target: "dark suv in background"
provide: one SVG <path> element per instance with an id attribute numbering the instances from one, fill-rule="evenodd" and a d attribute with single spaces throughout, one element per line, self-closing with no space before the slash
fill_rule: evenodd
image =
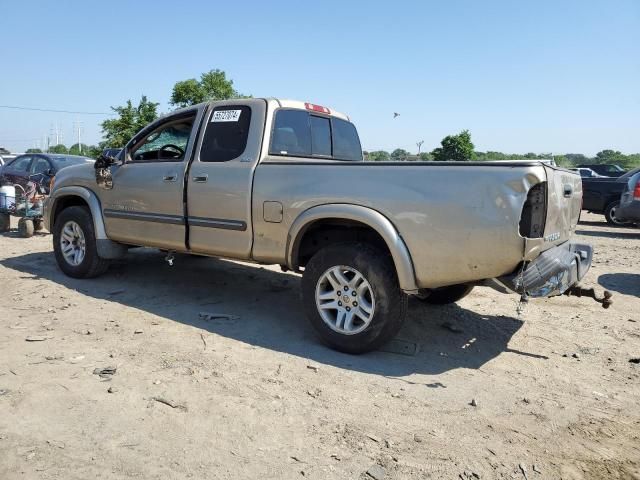
<path id="1" fill-rule="evenodd" d="M 577 168 L 588 168 L 592 170 L 600 175 L 611 177 L 619 177 L 627 172 L 618 165 L 612 164 L 582 164 L 577 166 Z"/>
<path id="2" fill-rule="evenodd" d="M 620 202 L 621 196 L 632 176 L 640 172 L 640 168 L 636 168 L 616 178 L 609 177 L 591 178 L 582 178 L 583 194 L 583 205 L 581 209 L 596 213 L 600 213 L 604 215 L 608 224 L 621 226 L 627 224 L 619 218 L 617 212 Z"/>

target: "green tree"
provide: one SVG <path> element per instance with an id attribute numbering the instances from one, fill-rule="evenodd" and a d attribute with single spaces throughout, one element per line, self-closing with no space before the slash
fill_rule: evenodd
<path id="1" fill-rule="evenodd" d="M 37 148 L 30 148 L 26 150 L 25 153 L 43 153 L 43 151 L 41 149 Z"/>
<path id="2" fill-rule="evenodd" d="M 176 82 L 173 88 L 170 103 L 177 107 L 185 107 L 212 100 L 221 100 L 233 98 L 248 98 L 251 96 L 246 96 L 241 94 L 234 89 L 232 80 L 226 78 L 226 72 L 216 69 L 202 74 L 199 81 L 194 78 Z"/>
<path id="3" fill-rule="evenodd" d="M 86 151 L 84 147 L 83 146 L 82 155 L 83 156 L 96 159 L 102 152 L 102 150 L 99 146 L 91 145 L 86 147 Z"/>
<path id="4" fill-rule="evenodd" d="M 433 156 L 431 153 L 427 152 L 423 152 L 421 153 L 420 153 L 419 157 L 421 161 L 431 161 L 433 160 Z"/>
<path id="5" fill-rule="evenodd" d="M 597 153 L 594 159 L 595 162 L 601 164 L 615 163 L 619 163 L 624 162 L 626 156 L 619 151 L 609 150 L 611 149 L 607 149 L 601 151 Z"/>
<path id="6" fill-rule="evenodd" d="M 88 145 L 75 143 L 69 149 L 69 154 L 74 155 L 86 155 L 88 149 Z"/>
<path id="7" fill-rule="evenodd" d="M 442 146 L 433 150 L 432 154 L 435 161 L 466 161 L 475 159 L 474 145 L 471 141 L 471 136 L 468 130 L 464 130 L 459 134 L 446 136 L 441 142 Z"/>
<path id="8" fill-rule="evenodd" d="M 49 148 L 49 153 L 61 154 L 65 154 L 69 153 L 69 152 L 68 148 L 64 145 L 63 144 L 59 144 Z"/>
<path id="9" fill-rule="evenodd" d="M 410 153 L 404 149 L 398 148 L 391 153 L 391 159 L 395 161 L 399 161 L 406 160 Z"/>
<path id="10" fill-rule="evenodd" d="M 369 153 L 368 157 L 370 161 L 388 161 L 390 157 L 389 153 L 383 150 L 382 150 L 370 152 Z"/>
<path id="11" fill-rule="evenodd" d="M 133 105 L 131 100 L 127 100 L 126 106 L 110 107 L 119 117 L 106 120 L 101 124 L 104 141 L 100 144 L 102 148 L 117 148 L 122 147 L 142 128 L 153 121 L 158 118 L 157 109 L 159 103 L 151 102 L 143 95 L 137 107 Z"/>

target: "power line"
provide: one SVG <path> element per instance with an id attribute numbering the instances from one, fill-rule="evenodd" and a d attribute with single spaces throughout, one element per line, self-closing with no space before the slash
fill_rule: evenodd
<path id="1" fill-rule="evenodd" d="M 32 111 L 49 112 L 58 113 L 79 114 L 92 115 L 116 115 L 112 112 L 109 113 L 105 112 L 93 112 L 79 111 L 59 110 L 53 109 L 35 108 L 18 106 L 4 105 L 0 105 L 0 109 L 1 108 Z"/>

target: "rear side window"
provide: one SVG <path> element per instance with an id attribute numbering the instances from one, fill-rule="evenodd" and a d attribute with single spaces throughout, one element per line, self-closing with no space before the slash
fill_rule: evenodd
<path id="1" fill-rule="evenodd" d="M 205 162 L 226 162 L 240 157 L 244 152 L 246 148 L 251 120 L 251 109 L 247 106 L 226 106 L 215 108 L 211 114 L 206 129 L 201 149 L 200 157 L 200 161 Z"/>
<path id="2" fill-rule="evenodd" d="M 10 165 L 8 169 L 15 172 L 26 172 L 30 166 L 31 160 L 31 156 L 26 156 L 22 157 L 17 157 Z"/>
<path id="3" fill-rule="evenodd" d="M 270 154 L 287 156 L 322 157 L 338 160 L 362 161 L 362 152 L 356 129 L 350 122 L 339 119 L 310 114 L 309 112 L 301 110 L 289 110 L 283 109 L 276 112 L 270 150 Z"/>

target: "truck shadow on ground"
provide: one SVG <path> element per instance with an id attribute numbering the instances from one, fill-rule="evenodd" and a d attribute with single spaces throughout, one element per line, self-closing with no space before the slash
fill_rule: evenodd
<path id="1" fill-rule="evenodd" d="M 640 297 L 640 274 L 624 273 L 612 273 L 610 274 L 603 274 L 598 277 L 598 283 L 604 288 L 624 294 Z"/>
<path id="2" fill-rule="evenodd" d="M 396 352 L 381 351 L 355 356 L 336 352 L 319 343 L 303 312 L 299 292 L 299 277 L 254 266 L 205 257 L 177 256 L 175 266 L 168 266 L 158 251 L 147 249 L 134 249 L 124 261 L 114 263 L 103 277 L 90 280 L 71 279 L 58 270 L 52 252 L 32 253 L 0 261 L 3 266 L 36 278 L 47 279 L 94 298 L 117 303 L 151 313 L 160 317 L 248 344 L 309 359 L 314 362 L 362 372 L 388 376 L 401 376 L 413 373 L 437 374 L 459 368 L 477 369 L 500 354 L 516 354 L 543 359 L 547 357 L 510 349 L 507 344 L 523 323 L 513 317 L 486 315 L 454 305 L 430 306 L 415 300 L 411 301 L 408 321 L 390 348 Z M 238 318 L 205 320 L 200 316 L 201 312 L 231 315 Z M 412 355 L 401 352 L 406 345 L 417 347 Z"/>
<path id="3" fill-rule="evenodd" d="M 640 231 L 635 232 L 631 231 L 627 231 L 620 229 L 622 230 L 610 231 L 581 230 L 576 230 L 576 234 L 580 235 L 596 237 L 612 238 L 617 239 L 640 239 Z"/>

